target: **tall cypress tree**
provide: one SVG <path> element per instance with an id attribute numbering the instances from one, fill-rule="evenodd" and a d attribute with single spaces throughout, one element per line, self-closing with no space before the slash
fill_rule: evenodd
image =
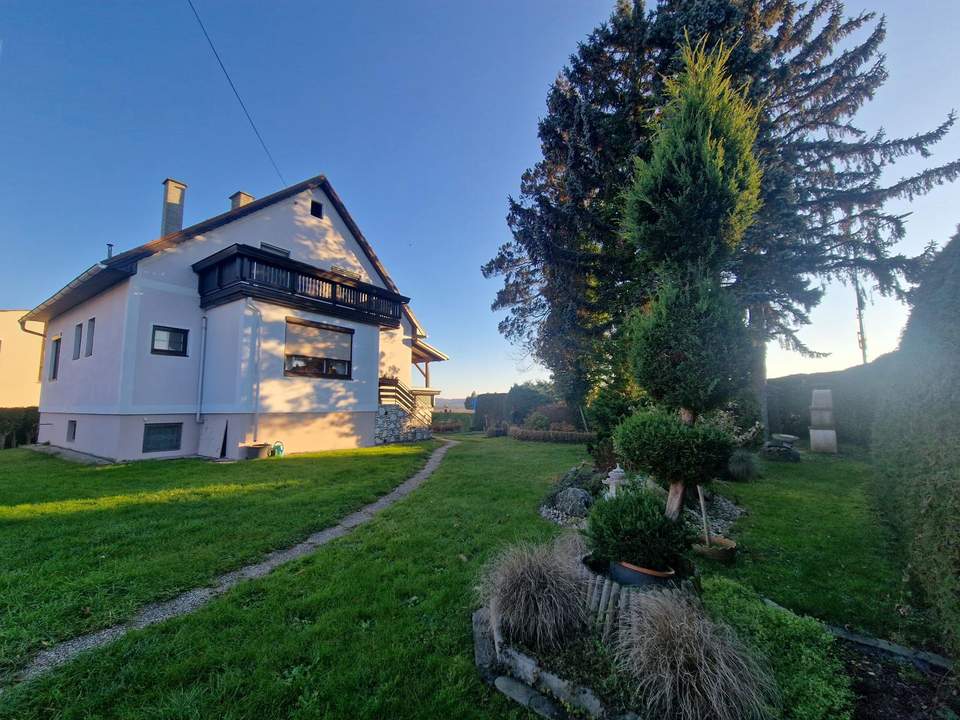
<path id="1" fill-rule="evenodd" d="M 760 388 L 765 379 L 765 342 L 775 338 L 800 353 L 816 354 L 796 337 L 823 294 L 808 278 L 845 278 L 855 273 L 872 282 L 881 294 L 898 294 L 918 262 L 893 250 L 904 234 L 903 218 L 886 208 L 891 199 L 910 199 L 960 175 L 960 160 L 930 168 L 891 184 L 881 182 L 882 173 L 900 158 L 927 154 L 955 123 L 952 113 L 935 129 L 899 140 L 864 131 L 855 124 L 856 113 L 888 79 L 881 48 L 886 31 L 885 21 L 869 12 L 848 18 L 842 0 L 820 0 L 811 4 L 790 0 L 663 0 L 647 15 L 640 0 L 621 0 L 611 17 L 581 44 L 548 93 L 547 113 L 538 127 L 543 159 L 523 175 L 519 198 L 510 200 L 509 224 L 514 235 L 483 268 L 485 276 L 501 276 L 505 282 L 492 307 L 510 311 L 499 328 L 508 339 L 523 344 L 552 371 L 569 400 L 578 401 L 610 372 L 603 348 L 621 327 L 625 311 L 648 298 L 652 289 L 651 268 L 634 254 L 618 231 L 617 200 L 630 181 L 633 156 L 649 157 L 649 123 L 665 102 L 664 78 L 675 75 L 680 66 L 677 49 L 684 36 L 708 36 L 733 48 L 728 67 L 736 83 L 749 83 L 749 99 L 762 107 L 757 148 L 763 172 L 762 207 L 729 266 L 739 299 L 750 311 L 750 324 L 757 351 L 753 376 Z"/>

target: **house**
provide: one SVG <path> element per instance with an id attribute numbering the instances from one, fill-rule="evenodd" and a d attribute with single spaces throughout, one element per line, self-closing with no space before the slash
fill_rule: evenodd
<path id="1" fill-rule="evenodd" d="M 39 368 L 41 352 L 41 337 L 37 331 L 43 327 L 33 322 L 25 332 L 18 322 L 26 311 L 22 310 L 0 310 L 0 408 L 37 407 L 40 394 L 40 381 Z"/>
<path id="2" fill-rule="evenodd" d="M 426 342 L 426 332 L 327 179 L 321 175 L 258 200 L 241 191 L 232 195 L 230 211 L 181 230 L 186 184 L 170 179 L 164 180 L 161 238 L 112 256 L 93 266 L 21 318 L 20 323 L 41 322 L 45 327 L 39 441 L 117 460 L 191 456 L 243 458 L 251 445 L 282 443 L 286 453 L 364 446 L 428 437 L 433 399 L 440 391 L 429 387 L 429 365 L 449 358 Z M 424 385 L 413 387 L 414 368 Z"/>

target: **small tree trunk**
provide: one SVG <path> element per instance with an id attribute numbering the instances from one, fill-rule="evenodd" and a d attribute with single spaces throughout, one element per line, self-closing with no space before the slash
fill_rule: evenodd
<path id="1" fill-rule="evenodd" d="M 685 486 L 683 482 L 672 482 L 670 486 L 664 515 L 674 521 L 678 520 L 683 504 Z"/>
<path id="2" fill-rule="evenodd" d="M 751 371 L 751 388 L 757 405 L 765 439 L 769 439 L 769 419 L 766 370 L 767 336 L 765 324 L 765 307 L 762 303 L 749 307 L 749 327 L 753 340 L 753 353 Z"/>

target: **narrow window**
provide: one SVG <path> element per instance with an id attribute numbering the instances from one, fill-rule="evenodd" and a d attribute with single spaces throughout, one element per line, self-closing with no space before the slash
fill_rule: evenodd
<path id="1" fill-rule="evenodd" d="M 284 374 L 290 376 L 300 376 L 342 379 L 352 379 L 352 343 L 354 331 L 350 329 L 292 318 L 287 318 L 286 326 Z"/>
<path id="2" fill-rule="evenodd" d="M 52 381 L 57 380 L 58 376 L 61 344 L 61 337 L 57 337 L 52 340 L 51 350 L 49 378 Z"/>
<path id="3" fill-rule="evenodd" d="M 75 328 L 72 358 L 75 360 L 80 358 L 82 345 L 83 323 L 78 323 Z"/>
<path id="4" fill-rule="evenodd" d="M 317 201 L 313 200 L 311 202 L 311 215 L 318 218 L 323 218 L 323 204 Z"/>
<path id="5" fill-rule="evenodd" d="M 179 356 L 187 356 L 187 344 L 188 330 L 156 325 L 153 327 L 152 334 L 151 353 L 156 354 Z"/>
<path id="6" fill-rule="evenodd" d="M 93 352 L 94 344 L 95 322 L 95 318 L 90 318 L 87 323 L 87 330 L 85 350 L 85 356 L 88 357 L 92 356 Z"/>
<path id="7" fill-rule="evenodd" d="M 144 427 L 142 453 L 177 451 L 181 448 L 182 423 L 146 423 Z"/>
<path id="8" fill-rule="evenodd" d="M 77 420 L 69 420 L 67 425 L 66 442 L 74 442 L 76 437 L 77 424 Z"/>

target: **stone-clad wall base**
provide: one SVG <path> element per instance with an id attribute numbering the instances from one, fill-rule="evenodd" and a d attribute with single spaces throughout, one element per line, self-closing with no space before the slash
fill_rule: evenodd
<path id="1" fill-rule="evenodd" d="M 375 445 L 404 442 L 413 442 L 432 439 L 432 432 L 430 427 L 417 424 L 413 417 L 397 405 L 380 405 L 377 411 L 375 433 Z"/>

